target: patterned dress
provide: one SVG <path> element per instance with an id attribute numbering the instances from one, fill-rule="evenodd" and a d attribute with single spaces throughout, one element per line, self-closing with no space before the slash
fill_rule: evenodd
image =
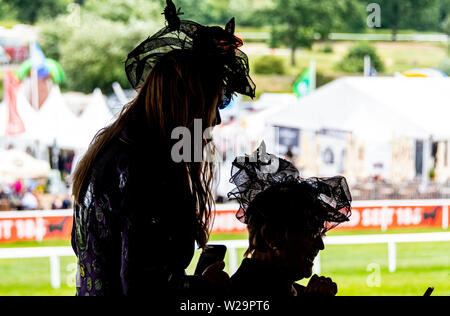
<path id="1" fill-rule="evenodd" d="M 195 245 L 194 240 L 195 206 L 180 164 L 173 163 L 170 157 L 170 150 L 164 150 L 161 144 L 156 141 L 151 142 L 139 138 L 138 133 L 133 133 L 132 128 L 128 128 L 106 146 L 95 163 L 89 181 L 85 182 L 83 202 L 74 206 L 74 224 L 72 232 L 72 246 L 78 258 L 76 294 L 81 296 L 96 295 L 162 295 L 168 297 L 183 295 L 200 294 L 208 290 L 208 284 L 204 276 L 186 276 L 184 271 L 192 259 Z"/>

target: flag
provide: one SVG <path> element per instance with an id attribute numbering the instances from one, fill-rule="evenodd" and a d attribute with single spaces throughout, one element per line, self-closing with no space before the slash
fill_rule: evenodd
<path id="1" fill-rule="evenodd" d="M 10 70 L 6 70 L 4 79 L 5 97 L 6 104 L 8 111 L 8 121 L 6 129 L 6 136 L 12 136 L 17 135 L 25 132 L 25 127 L 23 122 L 17 110 L 17 92 L 20 85 L 19 81 L 16 77 Z"/>
<path id="2" fill-rule="evenodd" d="M 307 95 L 312 91 L 311 72 L 311 68 L 309 68 L 305 71 L 304 71 L 294 84 L 293 90 L 295 95 L 299 98 Z"/>
<path id="3" fill-rule="evenodd" d="M 38 78 L 45 78 L 49 76 L 50 75 L 49 71 L 46 66 L 46 58 L 42 50 L 39 45 L 35 42 L 31 42 L 30 47 L 31 60 L 32 64 L 32 69 L 37 72 Z"/>

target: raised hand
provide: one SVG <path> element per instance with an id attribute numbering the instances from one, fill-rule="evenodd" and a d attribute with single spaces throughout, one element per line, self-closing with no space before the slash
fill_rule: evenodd
<path id="1" fill-rule="evenodd" d="M 225 264 L 222 260 L 211 265 L 206 268 L 202 275 L 206 277 L 211 286 L 216 289 L 222 288 L 225 289 L 230 285 L 230 278 L 228 274 L 224 271 L 223 270 L 225 266 Z"/>
<path id="2" fill-rule="evenodd" d="M 305 295 L 328 296 L 335 296 L 337 292 L 337 286 L 335 282 L 333 282 L 331 278 L 321 276 L 319 277 L 318 275 L 314 274 L 309 281 L 308 284 L 305 289 L 304 293 Z"/>

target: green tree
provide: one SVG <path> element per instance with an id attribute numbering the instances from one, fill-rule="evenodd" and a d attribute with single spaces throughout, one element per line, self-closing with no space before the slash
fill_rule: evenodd
<path id="1" fill-rule="evenodd" d="M 446 19 L 442 22 L 441 27 L 442 31 L 448 35 L 449 37 L 450 35 L 450 14 L 449 14 Z M 450 42 L 447 43 L 448 47 L 448 52 L 450 52 Z"/>
<path id="2" fill-rule="evenodd" d="M 40 19 L 45 18 L 53 18 L 57 16 L 66 12 L 68 4 L 72 3 L 72 0 L 8 0 L 8 4 L 15 10 L 17 19 L 21 22 L 25 23 L 34 24 Z"/>
<path id="3" fill-rule="evenodd" d="M 162 10 L 158 3 L 145 0 L 86 0 L 80 11 L 77 23 L 74 23 L 70 14 L 47 20 L 39 23 L 39 42 L 46 56 L 58 60 L 66 72 L 67 76 L 66 89 L 84 92 L 89 92 L 98 87 L 105 92 L 111 92 L 113 82 L 117 81 L 124 87 L 130 87 L 124 70 L 124 64 L 128 53 L 143 40 L 158 29 L 164 26 Z"/>
<path id="4" fill-rule="evenodd" d="M 376 3 L 380 4 L 381 12 L 381 18 L 382 28 L 388 28 L 392 30 L 392 40 L 396 42 L 398 31 L 402 28 L 406 29 L 411 28 L 420 30 L 432 28 L 438 28 L 439 22 L 440 8 L 443 0 L 377 0 Z M 374 1 L 364 0 L 365 5 Z"/>
<path id="5" fill-rule="evenodd" d="M 359 73 L 364 71 L 364 58 L 367 54 L 369 56 L 371 61 L 371 65 L 375 68 L 377 72 L 383 72 L 385 67 L 381 59 L 377 54 L 376 49 L 369 43 L 365 42 L 361 42 L 351 47 L 348 53 L 338 64 L 338 68 L 346 72 L 353 73 Z"/>
<path id="6" fill-rule="evenodd" d="M 271 39 L 270 44 L 273 47 L 283 44 L 291 49 L 291 65 L 295 67 L 295 53 L 298 48 L 303 47 L 309 48 L 317 38 L 327 39 L 330 32 L 335 28 L 342 27 L 344 19 L 348 19 L 348 8 L 353 8 L 357 9 L 359 13 L 353 16 L 359 16 L 359 22 L 352 22 L 362 28 L 363 15 L 361 13 L 364 9 L 357 0 L 343 0 L 327 1 L 305 0 L 273 0 L 273 6 L 257 13 L 266 17 L 268 23 L 272 25 Z"/>
<path id="7" fill-rule="evenodd" d="M 57 60 L 61 60 L 61 46 L 65 43 L 70 40 L 75 29 L 75 27 L 68 23 L 68 16 L 63 16 L 63 15 L 51 20 L 43 21 L 39 23 L 39 37 L 38 42 L 44 53 L 46 57 L 51 58 Z"/>
<path id="8" fill-rule="evenodd" d="M 175 0 L 174 2 L 177 7 L 179 7 L 184 14 L 181 19 L 193 20 L 199 23 L 209 25 L 224 25 L 229 21 L 231 17 L 235 17 L 237 25 L 244 26 L 256 26 L 261 24 L 261 21 L 258 16 L 254 16 L 255 11 L 271 5 L 273 0 L 201 0 Z M 165 6 L 165 2 L 161 6 Z"/>
<path id="9" fill-rule="evenodd" d="M 160 1 L 136 0 L 84 0 L 83 10 L 108 20 L 127 23 L 135 20 L 146 21 L 159 19 L 163 22 L 163 17 L 161 13 L 163 9 Z"/>
<path id="10" fill-rule="evenodd" d="M 112 92 L 112 83 L 116 81 L 126 88 L 130 88 L 124 69 L 125 61 L 128 53 L 150 34 L 157 30 L 156 24 L 150 22 L 134 21 L 133 25 L 102 19 L 96 16 L 84 16 L 81 26 L 73 29 L 68 39 L 59 44 L 60 63 L 66 72 L 67 76 L 67 88 L 71 90 L 82 91 L 87 93 L 98 87 L 107 93 Z"/>
<path id="11" fill-rule="evenodd" d="M 16 18 L 17 14 L 16 10 L 15 9 L 8 0 L 0 0 L 0 19 L 3 20 L 12 20 Z"/>
<path id="12" fill-rule="evenodd" d="M 283 59 L 279 57 L 272 55 L 265 55 L 256 59 L 254 63 L 254 70 L 255 74 L 278 74 L 282 75 L 285 74 L 285 68 Z"/>

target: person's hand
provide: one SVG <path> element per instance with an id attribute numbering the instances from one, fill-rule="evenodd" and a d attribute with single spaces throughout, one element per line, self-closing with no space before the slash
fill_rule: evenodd
<path id="1" fill-rule="evenodd" d="M 315 274 L 314 274 L 309 281 L 307 286 L 305 289 L 304 294 L 308 295 L 329 296 L 335 296 L 337 292 L 337 286 L 335 282 L 333 282 L 331 278 L 320 276 L 322 277 L 320 277 Z"/>
<path id="2" fill-rule="evenodd" d="M 225 272 L 223 270 L 225 266 L 225 264 L 223 261 L 219 261 L 207 267 L 202 274 L 202 275 L 206 277 L 210 285 L 214 288 L 226 288 L 228 287 L 230 283 L 230 279 L 229 275 Z"/>

